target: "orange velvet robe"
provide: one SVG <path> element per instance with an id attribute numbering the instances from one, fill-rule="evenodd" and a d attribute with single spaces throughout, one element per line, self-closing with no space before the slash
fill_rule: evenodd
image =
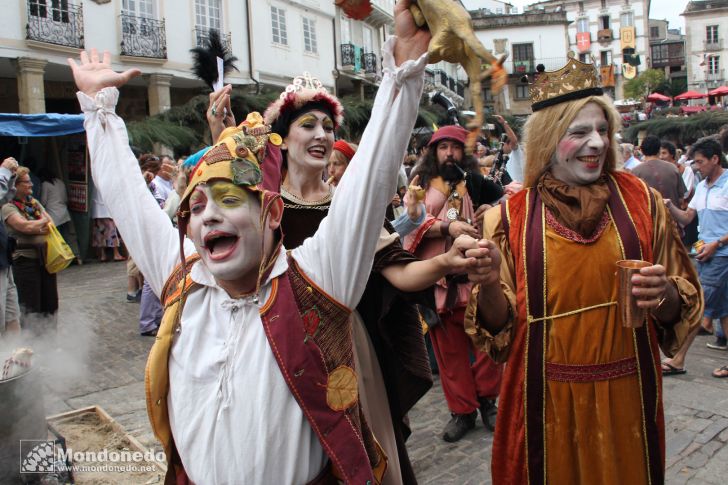
<path id="1" fill-rule="evenodd" d="M 627 209 L 620 215 L 610 208 L 610 222 L 597 240 L 584 245 L 561 236 L 541 218 L 540 232 L 527 230 L 534 204 L 535 190 L 521 192 L 507 204 L 508 224 L 503 224 L 501 208 L 494 208 L 485 215 L 484 236 L 495 241 L 503 255 L 501 285 L 514 311 L 514 319 L 494 337 L 478 324 L 476 286 L 466 316 L 466 327 L 477 346 L 499 361 L 508 361 L 501 390 L 498 422 L 493 449 L 492 474 L 493 484 L 656 484 L 664 475 L 664 430 L 658 344 L 670 356 L 702 316 L 702 298 L 698 278 L 660 197 L 650 197 L 648 188 L 632 176 L 614 173 L 612 203 Z M 650 320 L 642 330 L 625 329 L 619 322 L 616 305 L 615 261 L 627 258 L 629 223 L 635 236 L 631 246 L 640 258 L 663 264 L 682 297 L 681 321 L 671 327 L 663 327 Z M 543 312 L 540 318 L 534 315 L 534 293 L 542 290 Z M 542 257 L 530 249 L 535 238 L 541 238 Z M 533 277 L 540 264 L 544 272 Z M 534 288 L 534 281 L 540 281 L 543 288 Z"/>

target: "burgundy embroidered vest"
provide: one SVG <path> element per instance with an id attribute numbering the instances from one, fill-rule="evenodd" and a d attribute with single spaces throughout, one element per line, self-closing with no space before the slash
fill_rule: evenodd
<path id="1" fill-rule="evenodd" d="M 354 368 L 349 310 L 330 297 L 302 272 L 293 258 L 288 255 L 289 270 L 273 280 L 270 297 L 260 310 L 261 320 L 272 351 L 290 391 L 298 403 L 332 463 L 334 476 L 346 483 L 371 484 L 380 483 L 387 466 L 386 456 L 377 442 L 367 424 L 359 404 L 357 378 Z M 165 313 L 155 344 L 150 353 L 146 371 L 147 406 L 152 428 L 164 447 L 169 466 L 165 483 L 189 483 L 175 448 L 169 422 L 166 402 L 169 388 L 169 378 L 167 364 L 174 330 L 185 296 L 199 287 L 187 276 L 183 295 L 181 269 L 177 268 L 169 278 L 162 295 L 165 303 Z M 189 269 L 195 261 L 188 261 Z"/>

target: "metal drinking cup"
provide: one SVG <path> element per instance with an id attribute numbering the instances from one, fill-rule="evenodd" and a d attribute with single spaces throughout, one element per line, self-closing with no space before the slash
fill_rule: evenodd
<path id="1" fill-rule="evenodd" d="M 647 309 L 641 308 L 637 306 L 637 301 L 632 292 L 633 287 L 632 280 L 632 276 L 640 271 L 641 268 L 647 267 L 653 264 L 649 262 L 640 260 L 621 260 L 616 262 L 617 268 L 618 290 L 617 302 L 620 318 L 624 327 L 631 328 L 642 327 L 647 315 Z"/>

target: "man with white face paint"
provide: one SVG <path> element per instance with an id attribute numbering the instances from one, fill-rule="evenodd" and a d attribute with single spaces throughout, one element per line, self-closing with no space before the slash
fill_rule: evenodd
<path id="1" fill-rule="evenodd" d="M 386 207 L 394 190 L 396 174 L 417 114 L 430 33 L 416 27 L 406 0 L 400 0 L 395 8 L 395 37 L 383 46 L 384 75 L 362 143 L 349 169 L 358 175 L 342 179 L 328 213 L 316 234 L 287 255 L 278 232 L 283 206 L 279 194 L 282 139 L 254 112 L 239 126 L 224 130 L 218 143 L 205 153 L 193 171 L 178 212 L 179 235 L 148 193 L 129 149 L 124 123 L 114 112 L 119 86 L 140 72 L 133 70 L 120 74 L 111 71 L 108 53 L 101 61 L 96 51 L 81 54 L 81 67 L 71 62 L 85 116 L 94 176 L 137 264 L 165 303 L 165 315 L 147 364 L 146 383 L 149 418 L 169 460 L 167 482 L 208 484 L 225 483 L 380 483 L 388 461 L 367 425 L 359 406 L 348 315 L 364 291 Z M 320 150 L 312 149 L 302 156 L 320 160 Z M 356 220 L 359 231 L 342 231 Z"/>
<path id="2" fill-rule="evenodd" d="M 594 67 L 572 59 L 559 71 L 542 73 L 531 86 L 532 114 L 525 127 L 527 157 L 523 191 L 484 215 L 484 239 L 473 243 L 465 255 L 481 257 L 484 264 L 469 272 L 474 285 L 466 315 L 466 330 L 477 346 L 505 365 L 491 466 L 493 484 L 572 484 L 576 483 L 629 484 L 664 483 L 664 421 L 662 408 L 659 349 L 672 356 L 692 327 L 699 324 L 703 303 L 697 276 L 660 196 L 637 177 L 615 170 L 619 150 L 615 135 L 620 126 L 619 114 L 599 87 Z M 616 262 L 627 258 L 650 262 L 632 277 L 637 305 L 649 314 L 637 329 L 623 326 L 617 315 Z"/>

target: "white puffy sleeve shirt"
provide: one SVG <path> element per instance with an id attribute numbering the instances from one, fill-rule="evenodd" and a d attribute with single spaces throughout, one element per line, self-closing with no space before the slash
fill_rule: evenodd
<path id="1" fill-rule="evenodd" d="M 285 254 L 281 249 L 269 279 L 262 285 L 259 303 L 249 298 L 231 299 L 200 261 L 193 266 L 190 277 L 202 287 L 189 295 L 182 316 L 182 330 L 174 340 L 169 361 L 170 389 L 168 400 L 171 427 L 179 455 L 190 479 L 197 484 L 230 484 L 255 483 L 302 484 L 312 480 L 328 461 L 318 440 L 283 379 L 264 332 L 258 309 L 270 296 L 270 280 L 288 270 Z M 358 150 L 336 192 L 331 208 L 316 234 L 292 253 L 304 272 L 325 291 L 350 308 L 355 306 L 365 289 L 387 204 L 395 190 L 397 172 L 415 121 L 422 89 L 426 55 L 395 68 L 392 52 L 395 40 L 391 39 L 383 46 L 384 76 L 376 97 L 371 117 Z M 79 92 L 78 97 L 85 115 L 93 178 L 131 254 L 157 295 L 179 260 L 179 235 L 149 192 L 129 146 L 124 123 L 114 112 L 119 91 L 108 87 L 91 98 Z M 184 242 L 187 255 L 195 251 L 191 242 Z"/>

